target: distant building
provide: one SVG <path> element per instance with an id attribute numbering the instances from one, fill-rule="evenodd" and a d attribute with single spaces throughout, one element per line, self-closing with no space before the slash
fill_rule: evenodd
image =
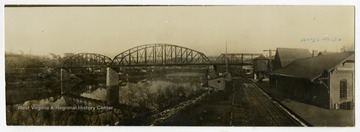
<path id="1" fill-rule="evenodd" d="M 285 67 L 292 62 L 297 59 L 302 58 L 310 57 L 312 56 L 308 49 L 287 48 L 277 48 L 275 56 L 273 63 L 273 70 L 276 70 Z"/>
<path id="2" fill-rule="evenodd" d="M 289 64 L 285 67 L 274 71 L 270 77 L 270 89 L 275 93 L 280 96 L 291 99 L 306 103 L 313 104 L 322 107 L 330 109 L 336 109 L 340 108 L 345 109 L 353 109 L 354 101 L 354 56 L 354 52 L 345 52 L 341 53 L 326 54 L 314 57 L 302 58 L 296 60 Z"/>
<path id="3" fill-rule="evenodd" d="M 64 53 L 64 58 L 67 58 L 72 56 L 76 54 L 74 53 Z"/>

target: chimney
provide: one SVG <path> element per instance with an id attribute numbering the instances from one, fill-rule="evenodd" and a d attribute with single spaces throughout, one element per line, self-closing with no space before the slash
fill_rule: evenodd
<path id="1" fill-rule="evenodd" d="M 318 52 L 317 50 L 312 50 L 312 57 L 313 57 L 317 56 Z"/>

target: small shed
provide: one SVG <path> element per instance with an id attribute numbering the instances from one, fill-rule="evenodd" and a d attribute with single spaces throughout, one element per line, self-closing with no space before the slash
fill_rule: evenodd
<path id="1" fill-rule="evenodd" d="M 215 91 L 221 91 L 225 90 L 226 85 L 225 78 L 226 77 L 218 77 L 220 78 L 209 79 L 208 82 L 208 87 L 210 87 L 214 88 Z"/>

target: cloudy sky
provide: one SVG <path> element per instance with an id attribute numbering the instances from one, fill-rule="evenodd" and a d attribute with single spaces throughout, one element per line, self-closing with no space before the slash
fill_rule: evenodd
<path id="1" fill-rule="evenodd" d="M 319 50 L 338 51 L 344 46 L 351 48 L 354 44 L 354 6 L 348 6 L 145 6 L 109 6 L 107 7 L 5 7 L 5 51 L 16 53 L 22 52 L 27 53 L 45 55 L 51 52 L 56 54 L 89 52 L 102 54 L 112 57 L 119 53 L 135 46 L 154 43 L 166 43 L 178 45 L 201 51 L 209 56 L 217 56 L 225 51 L 225 43 L 227 42 L 229 52 L 242 52 L 265 53 L 263 49 L 276 49 L 277 47 L 304 48 L 311 50 Z"/>

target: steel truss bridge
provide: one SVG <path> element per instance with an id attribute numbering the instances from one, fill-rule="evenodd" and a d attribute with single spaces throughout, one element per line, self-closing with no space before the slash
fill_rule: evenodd
<path id="1" fill-rule="evenodd" d="M 134 47 L 130 49 L 124 51 L 117 55 L 112 59 L 104 55 L 93 53 L 80 53 L 70 57 L 63 62 L 62 67 L 65 68 L 88 68 L 113 67 L 139 66 L 173 66 L 196 65 L 225 65 L 226 59 L 227 59 L 229 65 L 251 65 L 254 58 L 260 56 L 260 54 L 254 53 L 234 53 L 222 54 L 217 58 L 215 62 L 211 62 L 208 58 L 204 53 L 188 48 L 176 45 L 159 43 L 160 44 L 148 44 Z"/>
<path id="2" fill-rule="evenodd" d="M 203 65 L 207 65 L 211 64 L 211 61 L 202 53 L 201 52 L 184 47 L 168 44 L 149 44 L 147 45 L 143 45 L 132 48 L 125 51 L 115 56 L 112 63 L 113 66 L 142 66 L 147 65 L 145 66 L 158 65 L 194 65 L 198 64 Z"/>
<path id="3" fill-rule="evenodd" d="M 253 59 L 260 56 L 262 54 L 254 53 L 223 53 L 217 58 L 213 64 L 225 64 L 227 60 L 228 65 L 252 65 L 253 61 Z"/>
<path id="4" fill-rule="evenodd" d="M 103 67 L 110 66 L 112 62 L 112 60 L 111 58 L 104 55 L 93 53 L 80 53 L 75 55 L 74 55 L 70 57 L 63 62 L 62 67 L 69 68 L 79 67 L 77 68 L 85 67 Z"/>

